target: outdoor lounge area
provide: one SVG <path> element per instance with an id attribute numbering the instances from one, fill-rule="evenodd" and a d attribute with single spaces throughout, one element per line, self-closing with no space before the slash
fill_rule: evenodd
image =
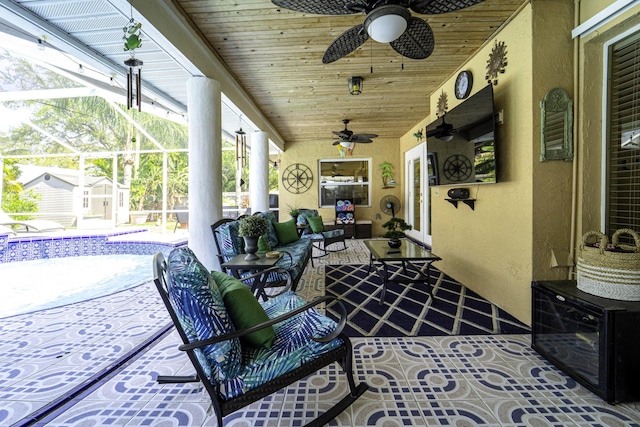
<path id="1" fill-rule="evenodd" d="M 640 235 L 640 0 L 81 0 L 3 0 L 0 4 L 0 140 L 0 291 L 0 426 L 341 426 L 640 427 Z M 590 281 L 589 293 L 583 287 L 589 250 L 595 257 L 618 256 L 612 289 Z M 267 346 L 245 344 L 258 330 L 234 325 L 236 314 L 257 315 L 268 333 Z M 244 235 L 235 219 L 266 215 L 276 235 Z M 393 32 L 382 37 L 376 27 L 387 19 Z M 232 309 L 233 292 L 246 295 L 255 292 Z M 258 261 L 246 259 L 247 246 L 258 249 Z"/>
<path id="2" fill-rule="evenodd" d="M 208 395 L 199 383 L 157 384 L 158 375 L 193 375 L 193 367 L 184 353 L 179 351 L 180 340 L 153 285 L 149 283 L 119 293 L 62 307 L 2 319 L 0 326 L 2 350 L 0 357 L 0 392 L 3 403 L 0 413 L 0 424 L 16 426 L 40 425 L 73 426 L 100 425 L 144 425 L 215 426 Z M 474 335 L 352 337 L 355 381 L 368 383 L 370 389 L 329 425 L 352 426 L 522 425 L 551 426 L 639 426 L 639 403 L 609 405 L 544 360 L 530 348 L 530 334 L 489 334 Z M 337 401 L 348 388 L 336 365 L 332 365 L 224 418 L 224 426 L 253 426 L 258 425 L 291 426 L 304 424 Z M 309 301 L 325 293 L 325 270 L 329 265 L 368 264 L 368 257 L 361 240 L 347 240 L 347 250 L 330 254 L 317 260 L 314 268 L 309 263 L 300 281 L 297 294 Z M 448 278 L 439 274 L 434 283 L 434 305 L 447 299 Z M 392 289 L 386 299 L 396 295 L 397 289 Z"/>

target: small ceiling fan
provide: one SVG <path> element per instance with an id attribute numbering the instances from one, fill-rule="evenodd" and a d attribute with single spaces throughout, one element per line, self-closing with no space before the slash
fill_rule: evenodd
<path id="1" fill-rule="evenodd" d="M 455 132 L 452 124 L 445 122 L 445 118 L 446 114 L 442 114 L 442 123 L 438 125 L 432 130 L 427 130 L 426 135 L 427 138 L 432 136 L 443 141 L 451 141 L 453 138 L 453 132 Z"/>
<path id="2" fill-rule="evenodd" d="M 333 131 L 333 134 L 339 137 L 339 140 L 335 141 L 332 145 L 340 145 L 344 147 L 349 147 L 353 143 L 373 143 L 372 139 L 379 136 L 376 134 L 354 134 L 353 131 L 346 129 L 349 122 L 349 120 L 344 118 L 343 122 L 345 126 L 344 130 L 340 131 Z"/>
<path id="3" fill-rule="evenodd" d="M 326 15 L 340 15 L 362 13 L 366 14 L 363 24 L 356 25 L 339 36 L 327 49 L 321 61 L 326 64 L 333 62 L 349 54 L 366 42 L 370 36 L 373 40 L 383 43 L 389 43 L 394 50 L 401 55 L 413 59 L 425 59 L 432 54 L 435 44 L 434 36 L 430 26 L 425 20 L 411 15 L 411 11 L 420 14 L 440 14 L 455 11 L 478 4 L 485 0 L 326 0 L 321 1 L 313 0 L 271 0 L 274 5 L 292 10 L 307 13 Z"/>

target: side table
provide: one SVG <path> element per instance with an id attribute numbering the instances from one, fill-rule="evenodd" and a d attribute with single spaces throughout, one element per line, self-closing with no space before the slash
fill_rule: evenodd
<path id="1" fill-rule="evenodd" d="M 264 255 L 266 254 L 258 254 L 259 258 L 257 260 L 249 261 L 245 260 L 246 254 L 240 254 L 225 262 L 221 266 L 222 269 L 227 270 L 230 274 L 239 279 L 240 279 L 243 272 L 247 272 L 251 274 L 257 274 L 263 272 L 253 282 L 251 286 L 251 291 L 257 297 L 263 296 L 266 300 L 266 296 L 264 293 L 264 287 L 267 283 L 269 272 L 264 271 L 274 267 L 276 263 L 282 256 L 282 252 L 279 257 L 269 258 Z"/>

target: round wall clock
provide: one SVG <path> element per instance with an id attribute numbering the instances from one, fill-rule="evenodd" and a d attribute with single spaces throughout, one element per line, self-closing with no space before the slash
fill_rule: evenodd
<path id="1" fill-rule="evenodd" d="M 458 75 L 455 82 L 454 92 L 457 99 L 465 99 L 470 95 L 472 87 L 473 81 L 472 73 L 469 71 L 461 71 Z"/>
<path id="2" fill-rule="evenodd" d="M 285 189 L 292 193 L 298 194 L 303 193 L 311 187 L 313 180 L 313 176 L 311 171 L 305 164 L 295 163 L 288 166 L 284 171 L 282 175 L 282 182 Z"/>
<path id="3" fill-rule="evenodd" d="M 466 156 L 459 154 L 455 154 L 446 159 L 443 165 L 443 171 L 446 178 L 451 181 L 459 182 L 467 180 L 471 175 L 473 168 L 470 160 Z"/>

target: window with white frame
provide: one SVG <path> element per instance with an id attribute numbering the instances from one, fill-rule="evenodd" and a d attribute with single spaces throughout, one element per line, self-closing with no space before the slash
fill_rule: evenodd
<path id="1" fill-rule="evenodd" d="M 640 32 L 611 45 L 609 49 L 608 126 L 608 137 L 605 163 L 606 171 L 605 232 L 609 235 L 618 229 L 625 228 L 640 230 Z"/>
<path id="2" fill-rule="evenodd" d="M 323 159 L 319 161 L 319 171 L 318 176 L 320 177 L 319 194 L 319 207 L 335 207 L 337 200 L 348 199 L 353 199 L 355 206 L 371 206 L 371 191 L 370 187 L 371 177 L 370 159 Z"/>

